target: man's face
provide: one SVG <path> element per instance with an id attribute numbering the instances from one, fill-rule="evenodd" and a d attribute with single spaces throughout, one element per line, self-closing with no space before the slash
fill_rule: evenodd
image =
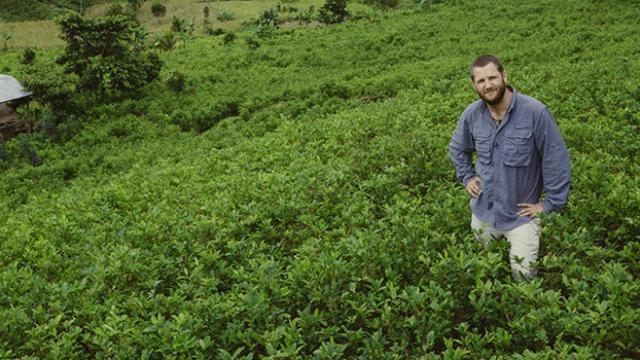
<path id="1" fill-rule="evenodd" d="M 506 74 L 499 72 L 495 64 L 490 63 L 483 67 L 474 67 L 473 70 L 474 78 L 472 81 L 474 88 L 482 100 L 489 105 L 497 105 L 502 99 L 506 89 Z"/>

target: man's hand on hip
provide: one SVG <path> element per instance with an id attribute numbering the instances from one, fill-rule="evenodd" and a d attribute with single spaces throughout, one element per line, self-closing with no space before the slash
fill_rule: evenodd
<path id="1" fill-rule="evenodd" d="M 480 195 L 482 191 L 479 177 L 476 176 L 467 183 L 466 188 L 467 192 L 473 197 L 476 198 Z"/>
<path id="2" fill-rule="evenodd" d="M 522 209 L 517 213 L 518 216 L 522 216 L 537 217 L 538 215 L 539 214 L 543 212 L 543 207 L 541 202 L 534 204 L 525 203 L 521 203 L 517 204 L 517 206 Z"/>

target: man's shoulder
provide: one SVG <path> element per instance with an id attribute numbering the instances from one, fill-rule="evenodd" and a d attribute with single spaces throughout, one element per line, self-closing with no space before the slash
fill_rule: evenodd
<path id="1" fill-rule="evenodd" d="M 548 107 L 538 100 L 530 96 L 519 93 L 517 93 L 517 106 L 526 111 L 530 111 L 538 114 L 546 109 Z"/>
<path id="2" fill-rule="evenodd" d="M 466 107 L 462 114 L 463 119 L 464 118 L 472 118 L 478 115 L 481 111 L 484 106 L 484 104 L 482 100 L 477 100 L 472 103 Z"/>

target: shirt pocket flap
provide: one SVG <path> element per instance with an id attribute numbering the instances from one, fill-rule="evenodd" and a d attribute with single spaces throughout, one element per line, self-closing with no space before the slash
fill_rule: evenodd
<path id="1" fill-rule="evenodd" d="M 505 132 L 506 137 L 511 139 L 515 139 L 515 141 L 518 141 L 518 139 L 524 140 L 525 139 L 530 139 L 532 135 L 532 129 L 527 127 L 522 127 L 524 128 L 512 128 Z"/>

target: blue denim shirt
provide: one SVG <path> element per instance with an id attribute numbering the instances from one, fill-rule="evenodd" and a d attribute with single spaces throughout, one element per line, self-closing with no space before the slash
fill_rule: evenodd
<path id="1" fill-rule="evenodd" d="M 509 87 L 513 94 L 511 103 L 499 126 L 496 125 L 483 101 L 479 100 L 467 107 L 461 115 L 449 146 L 450 155 L 456 169 L 457 178 L 465 185 L 475 176 L 479 176 L 482 192 L 478 198 L 471 198 L 470 204 L 473 213 L 484 223 L 491 225 L 499 230 L 509 230 L 529 222 L 532 218 L 518 216 L 518 203 L 529 203 L 534 204 L 540 201 L 541 195 L 544 189 L 543 209 L 545 213 L 557 211 L 566 205 L 570 189 L 571 168 L 568 152 L 555 120 L 545 105 L 530 97 L 519 94 L 513 88 Z M 474 171 L 473 160 L 473 151 L 478 152 Z"/>

